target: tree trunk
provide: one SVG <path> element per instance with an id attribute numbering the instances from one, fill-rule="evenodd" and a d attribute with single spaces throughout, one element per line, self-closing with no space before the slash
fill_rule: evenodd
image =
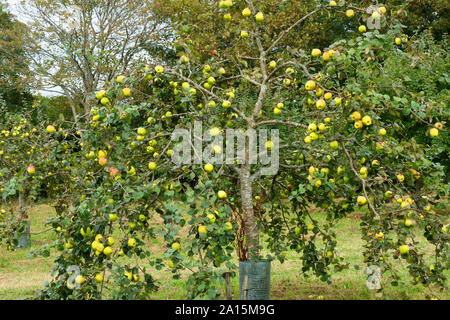
<path id="1" fill-rule="evenodd" d="M 76 110 L 74 101 L 71 98 L 69 101 L 72 111 L 74 119 L 74 122 L 77 123 L 78 121 L 78 115 Z"/>
<path id="2" fill-rule="evenodd" d="M 89 116 L 89 114 L 91 110 L 87 95 L 88 95 L 87 93 L 85 98 L 84 98 L 82 103 L 83 105 L 86 118 L 90 117 Z"/>
<path id="3" fill-rule="evenodd" d="M 19 192 L 18 201 L 19 211 L 19 215 L 20 219 L 24 220 L 27 219 L 26 210 L 24 194 L 24 192 Z"/>
<path id="4" fill-rule="evenodd" d="M 19 218 L 21 222 L 25 221 L 26 223 L 23 231 L 20 232 L 20 233 L 16 231 L 15 236 L 16 237 L 18 242 L 17 247 L 18 248 L 28 249 L 31 245 L 30 228 L 30 221 L 28 220 L 26 203 L 25 202 L 25 195 L 23 191 L 19 192 L 18 201 L 18 206 Z"/>
<path id="5" fill-rule="evenodd" d="M 250 171 L 250 165 L 247 160 L 246 163 L 242 165 L 240 175 L 241 191 L 242 207 L 242 211 L 244 218 L 245 228 L 245 232 L 247 244 L 247 260 L 253 261 L 257 261 L 259 257 L 259 232 L 256 219 L 254 213 L 253 203 L 252 188 L 251 178 Z"/>

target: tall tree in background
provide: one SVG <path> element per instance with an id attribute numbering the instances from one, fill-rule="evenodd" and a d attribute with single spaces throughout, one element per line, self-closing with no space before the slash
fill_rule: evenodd
<path id="1" fill-rule="evenodd" d="M 77 104 L 82 104 L 85 114 L 90 112 L 92 95 L 97 89 L 118 75 L 135 68 L 138 61 L 145 54 L 142 48 L 146 44 L 161 41 L 167 25 L 159 24 L 151 14 L 151 1 L 145 0 L 137 1 L 115 0 L 74 0 L 70 1 L 54 0 L 22 0 L 20 8 L 29 23 L 31 31 L 28 41 L 30 57 L 32 61 L 32 71 L 37 75 L 39 88 L 52 92 L 63 94 L 69 99 L 75 120 L 79 119 L 79 111 L 75 109 Z"/>
<path id="2" fill-rule="evenodd" d="M 208 59 L 212 50 L 217 50 L 223 53 L 231 48 L 231 40 L 234 35 L 231 28 L 223 29 L 208 10 L 211 6 L 211 1 L 194 0 L 190 1 L 178 0 L 154 0 L 154 11 L 170 20 L 173 27 L 178 30 L 176 45 L 180 52 L 188 45 L 201 55 L 201 59 Z M 388 9 L 388 14 L 394 14 L 405 27 L 403 31 L 411 37 L 415 32 L 430 29 L 434 37 L 439 41 L 449 30 L 449 22 L 450 2 L 445 0 L 386 0 L 382 1 L 364 0 L 357 0 L 352 2 L 354 6 L 365 11 L 375 4 L 384 4 Z M 337 41 L 354 37 L 360 24 L 366 24 L 367 15 L 354 19 L 346 19 L 343 10 L 331 11 L 315 13 L 314 19 L 308 19 L 292 28 L 292 37 L 286 37 L 278 47 L 273 48 L 274 52 L 286 47 L 298 47 L 308 52 L 313 48 L 326 47 Z M 317 5 L 329 1 L 306 1 L 294 0 L 292 1 L 265 1 L 277 15 L 271 17 L 271 25 L 266 36 L 269 39 L 317 7 Z M 341 3 L 344 1 L 335 1 Z"/>
<path id="3" fill-rule="evenodd" d="M 24 45 L 23 38 L 27 30 L 25 25 L 15 20 L 9 12 L 5 8 L 3 1 L 0 1 L 0 105 L 6 105 L 7 109 L 11 111 L 18 111 L 30 104 L 31 105 L 32 97 L 26 85 L 30 75 L 27 62 L 25 58 Z"/>

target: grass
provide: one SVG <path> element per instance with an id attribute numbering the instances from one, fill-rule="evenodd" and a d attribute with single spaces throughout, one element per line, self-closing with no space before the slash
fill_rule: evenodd
<path id="1" fill-rule="evenodd" d="M 337 226 L 338 248 L 340 253 L 351 266 L 356 265 L 362 266 L 358 271 L 352 268 L 333 274 L 333 283 L 329 285 L 320 281 L 313 276 L 308 278 L 301 276 L 299 272 L 301 263 L 300 255 L 295 252 L 287 252 L 287 259 L 283 264 L 278 261 L 272 261 L 271 286 L 271 298 L 288 300 L 321 299 L 424 299 L 428 295 L 447 300 L 450 298 L 450 293 L 446 291 L 440 292 L 436 290 L 430 291 L 421 285 L 415 286 L 410 284 L 405 262 L 402 260 L 395 264 L 402 279 L 398 287 L 386 285 L 383 294 L 378 294 L 366 288 L 365 284 L 364 265 L 361 253 L 363 243 L 360 237 L 358 214 L 355 214 L 346 219 L 342 219 Z M 0 247 L 0 299 L 18 299 L 31 298 L 37 291 L 43 287 L 44 282 L 50 280 L 53 263 L 56 252 L 52 252 L 51 256 L 47 258 L 37 257 L 32 259 L 28 258 L 28 250 L 17 250 L 13 252 L 6 251 L 5 247 Z M 54 238 L 53 232 L 46 230 L 45 221 L 54 214 L 54 210 L 47 205 L 41 204 L 34 207 L 29 213 L 31 219 L 32 249 L 51 242 Z M 179 280 L 172 279 L 170 272 L 166 269 L 161 271 L 154 270 L 153 275 L 159 281 L 160 289 L 153 295 L 152 299 L 185 299 L 185 282 L 188 274 L 184 272 L 184 277 Z M 153 239 L 147 244 L 155 256 L 162 256 L 163 248 L 161 239 Z M 236 276 L 232 281 L 232 291 L 234 300 L 239 298 L 239 280 Z M 313 216 L 320 221 L 326 217 L 323 213 L 315 212 Z M 224 283 L 222 287 L 224 292 Z"/>

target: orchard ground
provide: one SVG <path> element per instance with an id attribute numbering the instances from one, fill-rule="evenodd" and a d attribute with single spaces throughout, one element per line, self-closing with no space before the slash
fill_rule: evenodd
<path id="1" fill-rule="evenodd" d="M 414 286 L 408 282 L 410 278 L 407 272 L 405 260 L 398 259 L 396 265 L 396 270 L 401 276 L 402 280 L 397 287 L 386 284 L 384 294 L 378 294 L 374 291 L 368 290 L 365 285 L 367 277 L 364 273 L 366 267 L 362 260 L 363 242 L 360 235 L 359 219 L 364 212 L 355 212 L 340 221 L 336 229 L 339 254 L 343 256 L 350 265 L 349 269 L 339 272 L 333 273 L 333 283 L 329 285 L 312 276 L 306 278 L 300 274 L 301 268 L 300 254 L 293 252 L 287 252 L 287 260 L 283 263 L 272 261 L 271 288 L 271 299 L 298 300 L 315 299 L 425 299 L 428 295 L 440 299 L 450 299 L 450 292 L 446 291 L 430 290 L 420 285 Z M 52 252 L 49 258 L 38 257 L 28 258 L 29 250 L 18 250 L 11 253 L 1 246 L 0 251 L 0 299 L 17 299 L 32 298 L 35 292 L 43 287 L 44 281 L 50 280 L 53 263 L 56 252 Z M 36 248 L 44 244 L 50 244 L 55 238 L 54 234 L 45 223 L 47 219 L 55 214 L 54 210 L 46 203 L 42 202 L 33 207 L 29 212 L 31 220 L 32 248 Z M 161 270 L 154 270 L 152 273 L 159 282 L 160 290 L 152 295 L 152 299 L 185 299 L 185 293 L 184 285 L 188 274 L 178 280 L 172 279 L 168 266 Z M 163 259 L 164 243 L 160 237 L 145 243 L 154 255 Z M 233 299 L 239 299 L 239 285 L 237 276 L 232 279 L 232 287 Z M 421 235 L 421 231 L 417 229 L 416 233 L 417 237 L 430 253 L 433 249 Z M 311 212 L 318 221 L 324 221 L 325 213 L 312 209 Z M 219 283 L 220 288 L 224 299 L 225 287 L 224 283 Z M 159 223 L 155 214 L 154 223 Z M 359 269 L 355 269 L 353 265 L 360 265 Z M 446 270 L 446 276 L 450 276 L 450 271 Z"/>

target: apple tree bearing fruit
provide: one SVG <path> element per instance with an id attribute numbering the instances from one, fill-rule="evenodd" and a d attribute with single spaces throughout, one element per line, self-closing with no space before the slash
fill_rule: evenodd
<path id="1" fill-rule="evenodd" d="M 445 285 L 448 256 L 448 237 L 445 221 L 434 209 L 445 192 L 443 167 L 433 162 L 434 146 L 447 136 L 444 126 L 434 126 L 449 118 L 448 109 L 415 91 L 405 89 L 408 80 L 389 72 L 393 64 L 415 59 L 408 47 L 416 45 L 411 41 L 401 48 L 393 40 L 403 33 L 393 17 L 380 12 L 380 27 L 361 33 L 356 29 L 352 36 L 308 52 L 295 44 L 304 24 L 325 13 L 341 15 L 346 19 L 368 16 L 365 10 L 348 5 L 317 5 L 299 16 L 295 6 L 285 5 L 297 18 L 281 28 L 276 17 L 282 14 L 272 2 L 249 1 L 232 1 L 230 5 L 203 5 L 204 18 L 215 22 L 223 30 L 227 45 L 204 50 L 195 43 L 195 29 L 180 27 L 177 53 L 182 59 L 171 65 L 159 64 L 144 66 L 127 78 L 127 90 L 117 81 L 102 89 L 102 94 L 91 97 L 93 105 L 87 122 L 80 135 L 74 135 L 78 150 L 60 155 L 69 165 L 71 206 L 54 220 L 60 227 L 55 245 L 61 252 L 56 259 L 55 278 L 38 294 L 38 298 L 101 298 L 104 285 L 113 298 L 149 298 L 158 285 L 149 268 L 165 269 L 179 279 L 186 270 L 190 275 L 186 284 L 188 298 L 217 298 L 220 294 L 218 282 L 224 272 L 236 272 L 236 261 L 286 260 L 286 251 L 296 251 L 301 257 L 300 272 L 315 274 L 322 281 L 331 282 L 331 272 L 350 267 L 337 249 L 336 224 L 356 210 L 364 212 L 360 223 L 364 261 L 369 266 L 377 266 L 391 283 L 398 283 L 398 276 L 392 268 L 397 259 L 405 259 L 413 283 Z M 203 130 L 221 135 L 228 129 L 245 132 L 263 129 L 280 133 L 277 144 L 269 140 L 262 149 L 269 152 L 279 149 L 279 168 L 273 175 L 262 175 L 263 164 L 249 162 L 250 154 L 246 150 L 244 160 L 227 163 L 185 163 L 177 165 L 171 160 L 178 143 L 171 138 L 176 129 L 191 133 L 194 122 L 202 123 Z M 145 240 L 161 236 L 165 243 L 164 260 L 155 256 L 145 245 Z M 77 265 L 85 281 L 70 289 L 67 285 L 70 265 Z M 204 151 L 213 155 L 224 155 L 227 145 L 217 145 L 213 138 Z M 431 253 L 415 240 L 415 231 L 420 230 L 434 249 Z M 319 221 L 311 207 L 326 212 L 326 221 Z M 119 228 L 120 236 L 110 246 L 107 239 Z M 25 179 L 34 179 L 41 169 L 35 163 L 36 172 Z M 145 265 L 124 256 L 148 260 Z M 425 258 L 431 255 L 434 262 L 432 268 Z M 49 136 L 59 134 L 48 129 Z M 415 138 L 419 131 L 421 143 Z"/>

